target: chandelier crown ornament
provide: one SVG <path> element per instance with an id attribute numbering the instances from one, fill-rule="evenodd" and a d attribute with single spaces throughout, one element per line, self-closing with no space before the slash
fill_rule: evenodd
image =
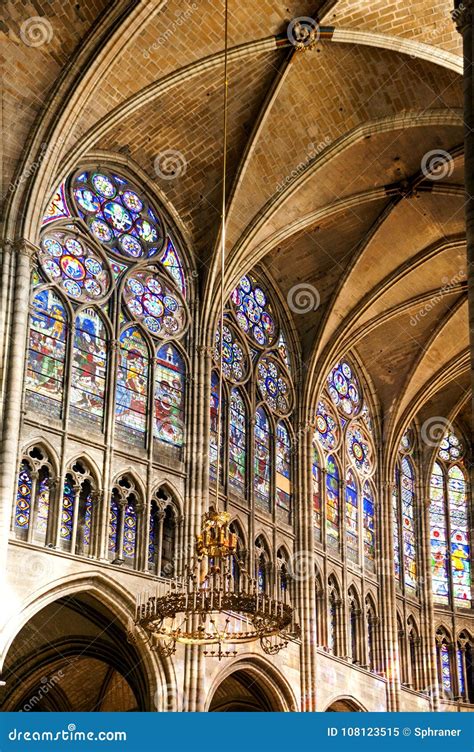
<path id="1" fill-rule="evenodd" d="M 229 530 L 230 517 L 229 513 L 224 511 L 218 512 L 212 507 L 204 516 L 203 519 L 202 531 L 196 536 L 196 550 L 198 561 L 202 561 L 205 556 L 219 559 L 237 554 L 237 536 Z"/>

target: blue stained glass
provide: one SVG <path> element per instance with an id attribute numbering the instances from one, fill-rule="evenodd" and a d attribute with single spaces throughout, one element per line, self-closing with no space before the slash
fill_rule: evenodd
<path id="1" fill-rule="evenodd" d="M 84 515 L 83 542 L 84 547 L 87 548 L 90 546 L 91 540 L 91 531 L 92 521 L 93 505 L 92 496 L 93 495 L 89 494 L 86 499 Z"/>
<path id="2" fill-rule="evenodd" d="M 339 439 L 339 427 L 329 411 L 324 401 L 319 401 L 316 418 L 316 434 L 323 447 L 327 450 L 334 450 L 338 443 Z"/>
<path id="3" fill-rule="evenodd" d="M 33 299 L 30 328 L 29 341 L 28 367 L 26 379 L 26 388 L 49 399 L 58 402 L 62 401 L 64 373 L 65 349 L 67 333 L 67 314 L 61 299 L 50 289 L 39 292 Z"/>
<path id="4" fill-rule="evenodd" d="M 155 390 L 154 437 L 159 440 L 178 447 L 182 446 L 184 442 L 184 404 L 185 394 L 184 390 L 185 372 L 185 367 L 183 359 L 176 348 L 170 344 L 165 344 L 158 349 L 156 357 Z"/>
<path id="5" fill-rule="evenodd" d="M 360 409 L 360 388 L 357 379 L 347 361 L 342 360 L 332 370 L 327 379 L 329 394 L 334 405 L 338 407 L 345 415 L 350 416 L 354 415 Z"/>
<path id="6" fill-rule="evenodd" d="M 358 529 L 358 496 L 356 482 L 353 473 L 349 470 L 346 477 L 346 488 L 345 492 L 346 498 L 346 535 L 347 553 L 348 557 L 354 561 L 358 561 L 359 556 L 358 553 L 359 544 Z"/>
<path id="7" fill-rule="evenodd" d="M 111 555 L 117 554 L 118 533 L 118 529 L 119 507 L 116 499 L 112 498 L 110 506 L 109 527 L 109 551 Z"/>
<path id="8" fill-rule="evenodd" d="M 182 301 L 179 294 L 171 286 L 168 282 L 155 274 L 153 270 L 140 270 L 135 272 L 126 281 L 123 293 L 125 304 L 130 315 L 144 325 L 153 336 L 158 336 L 162 339 L 168 339 L 172 337 L 180 337 L 184 332 L 187 325 L 187 315 Z"/>
<path id="9" fill-rule="evenodd" d="M 213 371 L 211 379 L 210 412 L 210 441 L 209 448 L 210 476 L 211 480 L 216 480 L 217 472 L 217 453 L 219 430 L 219 426 L 218 421 L 221 420 L 221 429 L 220 434 L 221 438 L 220 445 L 220 455 L 219 462 L 220 466 L 219 479 L 222 483 L 223 475 L 223 463 L 224 435 L 225 403 L 223 393 L 222 395 L 223 403 L 220 410 L 219 401 L 219 380 L 217 374 Z"/>
<path id="10" fill-rule="evenodd" d="M 440 649 L 441 661 L 442 683 L 443 689 L 448 693 L 452 693 L 452 686 L 451 665 L 450 660 L 449 649 L 447 645 L 443 643 Z"/>
<path id="11" fill-rule="evenodd" d="M 263 505 L 266 509 L 270 509 L 270 432 L 268 419 L 263 409 L 260 408 L 256 410 L 255 419 L 254 440 L 255 440 L 254 463 L 254 485 L 256 497 Z"/>
<path id="12" fill-rule="evenodd" d="M 53 196 L 46 209 L 45 215 L 43 217 L 42 224 L 43 226 L 59 219 L 70 217 L 70 212 L 67 205 L 64 183 L 61 183 L 58 187 Z"/>
<path id="13" fill-rule="evenodd" d="M 162 247 L 164 240 L 163 225 L 157 213 L 152 210 L 147 198 L 129 181 L 120 176 L 110 174 L 85 172 L 73 179 L 71 186 L 71 191 L 77 214 L 85 220 L 93 236 L 102 244 L 115 253 L 133 259 L 154 255 Z"/>
<path id="14" fill-rule="evenodd" d="M 464 668 L 462 651 L 458 648 L 456 652 L 457 658 L 457 665 L 459 685 L 460 695 L 464 698 L 466 694 L 465 689 L 465 685 Z"/>
<path id="15" fill-rule="evenodd" d="M 60 285 L 64 292 L 73 300 L 94 302 L 104 297 L 110 288 L 111 280 L 108 268 L 102 259 L 89 243 L 76 233 L 65 231 L 56 231 L 43 234 L 38 254 L 42 269 L 49 280 Z"/>
<path id="16" fill-rule="evenodd" d="M 15 513 L 15 526 L 20 529 L 28 530 L 30 524 L 31 504 L 32 483 L 31 470 L 27 462 L 22 461 L 18 475 L 17 498 Z"/>
<path id="17" fill-rule="evenodd" d="M 230 402 L 229 448 L 229 482 L 231 486 L 242 492 L 246 487 L 246 411 L 244 402 L 238 390 L 234 388 L 231 393 Z"/>
<path id="18" fill-rule="evenodd" d="M 285 417 L 291 411 L 292 403 L 291 389 L 285 373 L 276 360 L 270 357 L 265 356 L 260 359 L 258 364 L 257 375 L 257 384 L 263 400 L 270 406 L 271 410 Z"/>
<path id="19" fill-rule="evenodd" d="M 234 307 L 236 318 L 240 328 L 260 347 L 264 347 L 274 343 L 277 331 L 271 307 L 264 292 L 258 285 L 254 277 L 246 274 L 240 281 L 230 297 Z"/>
<path id="20" fill-rule="evenodd" d="M 276 497 L 277 505 L 286 511 L 290 511 L 291 499 L 291 448 L 289 434 L 287 429 L 283 423 L 279 422 L 277 425 L 276 450 Z"/>
<path id="21" fill-rule="evenodd" d="M 326 512 L 327 522 L 326 520 L 327 529 L 328 543 L 337 546 L 339 545 L 339 527 L 340 511 L 339 482 L 339 471 L 335 460 L 333 456 L 329 456 L 327 460 L 326 481 Z"/>
<path id="22" fill-rule="evenodd" d="M 400 581 L 401 566 L 400 565 L 400 547 L 399 524 L 398 520 L 399 500 L 399 471 L 397 467 L 395 474 L 395 486 L 392 492 L 392 512 L 393 534 L 394 558 L 394 568 L 396 579 Z"/>
<path id="23" fill-rule="evenodd" d="M 60 537 L 64 540 L 71 541 L 72 536 L 74 511 L 75 495 L 71 477 L 67 475 L 64 484 L 62 504 L 60 530 Z"/>
<path id="24" fill-rule="evenodd" d="M 137 517 L 134 505 L 132 504 L 126 504 L 124 511 L 124 522 L 123 545 L 123 555 L 125 559 L 134 559 L 135 554 L 137 531 Z"/>

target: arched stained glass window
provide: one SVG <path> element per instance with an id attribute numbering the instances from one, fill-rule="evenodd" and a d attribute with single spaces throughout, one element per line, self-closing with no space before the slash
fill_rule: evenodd
<path id="1" fill-rule="evenodd" d="M 339 546 L 340 509 L 339 470 L 336 461 L 332 455 L 327 458 L 326 479 L 326 515 L 327 539 L 329 545 Z"/>
<path id="2" fill-rule="evenodd" d="M 417 582 L 416 551 L 415 521 L 414 516 L 414 472 L 410 461 L 406 456 L 401 458 L 401 489 L 403 537 L 404 574 L 405 578 L 405 585 L 415 590 Z"/>
<path id="3" fill-rule="evenodd" d="M 211 379 L 210 412 L 210 445 L 209 449 L 210 475 L 211 480 L 215 481 L 217 474 L 218 441 L 219 433 L 219 420 L 221 421 L 220 442 L 220 457 L 219 461 L 220 465 L 220 482 L 222 482 L 224 470 L 223 464 L 224 454 L 225 430 L 224 419 L 225 421 L 225 402 L 224 389 L 222 389 L 221 399 L 223 404 L 219 407 L 219 379 L 217 373 L 213 372 Z"/>
<path id="4" fill-rule="evenodd" d="M 432 581 L 433 594 L 436 601 L 447 604 L 449 596 L 447 559 L 448 553 L 446 516 L 445 506 L 446 502 L 443 471 L 439 463 L 435 462 L 432 471 L 430 485 L 430 526 Z"/>
<path id="5" fill-rule="evenodd" d="M 229 441 L 229 482 L 230 486 L 240 493 L 246 492 L 246 464 L 247 460 L 246 445 L 246 409 L 243 399 L 238 390 L 234 388 L 231 393 L 230 400 Z"/>
<path id="6" fill-rule="evenodd" d="M 467 486 L 463 471 L 458 465 L 453 465 L 448 472 L 448 498 L 450 522 L 451 556 L 453 591 L 453 597 L 456 605 L 470 605 L 471 595 L 471 582 L 468 511 L 467 504 Z"/>
<path id="7" fill-rule="evenodd" d="M 313 503 L 313 530 L 316 540 L 320 540 L 321 536 L 321 468 L 318 450 L 313 439 L 312 481 Z"/>
<path id="8" fill-rule="evenodd" d="M 102 299 L 109 291 L 111 284 L 111 276 L 109 268 L 101 256 L 92 248 L 91 244 L 77 234 L 67 230 L 43 233 L 38 255 L 42 269 L 49 281 L 54 282 L 72 299 L 78 301 L 96 302 Z"/>
<path id="9" fill-rule="evenodd" d="M 155 268 L 136 270 L 127 278 L 123 293 L 125 305 L 128 313 L 131 318 L 141 322 L 151 335 L 164 339 L 177 338 L 182 336 L 187 328 L 188 322 L 186 309 L 180 296 L 162 275 L 158 274 Z"/>
<path id="10" fill-rule="evenodd" d="M 258 408 L 256 412 L 255 419 L 254 439 L 255 443 L 254 450 L 254 483 L 255 495 L 257 504 L 267 510 L 270 510 L 270 430 L 268 418 L 263 408 Z"/>
<path id="11" fill-rule="evenodd" d="M 71 414 L 77 419 L 101 423 L 104 413 L 104 403 L 106 384 L 107 350 L 107 336 L 105 326 L 99 314 L 93 309 L 85 309 L 78 313 L 75 323 L 71 378 L 70 403 Z"/>
<path id="12" fill-rule="evenodd" d="M 30 466 L 26 461 L 22 461 L 20 468 L 18 477 L 17 496 L 14 521 L 15 526 L 20 530 L 26 532 L 30 525 L 30 521 L 32 501 L 32 475 Z"/>
<path id="13" fill-rule="evenodd" d="M 334 417 L 328 409 L 324 401 L 320 400 L 318 404 L 316 419 L 316 434 L 317 438 L 325 449 L 331 451 L 335 449 L 339 442 L 339 436 L 340 432 L 339 427 Z"/>
<path id="14" fill-rule="evenodd" d="M 170 344 L 163 344 L 156 353 L 155 380 L 154 437 L 158 440 L 179 447 L 183 446 L 184 436 L 184 397 L 185 365 L 182 357 L 176 348 Z"/>
<path id="15" fill-rule="evenodd" d="M 352 471 L 348 470 L 346 475 L 345 492 L 346 516 L 346 536 L 347 554 L 350 559 L 357 562 L 359 558 L 359 533 L 358 529 L 359 525 L 358 493 L 356 481 Z"/>
<path id="16" fill-rule="evenodd" d="M 133 438 L 143 444 L 146 427 L 148 384 L 148 349 L 143 337 L 136 327 L 129 327 L 120 336 L 119 364 L 117 374 L 116 401 L 116 424 L 128 429 L 127 438 Z"/>
<path id="17" fill-rule="evenodd" d="M 370 484 L 366 481 L 363 488 L 363 509 L 364 531 L 364 553 L 365 561 L 371 571 L 374 571 L 375 557 L 375 509 L 374 498 Z"/>
<path id="18" fill-rule="evenodd" d="M 26 387 L 31 394 L 33 405 L 37 402 L 46 405 L 51 415 L 59 417 L 63 394 L 64 373 L 67 333 L 67 314 L 65 306 L 57 294 L 51 289 L 45 289 L 35 295 L 32 306 L 29 340 L 28 366 L 26 380 Z"/>
<path id="19" fill-rule="evenodd" d="M 183 296 L 186 297 L 186 282 L 183 267 L 178 254 L 173 243 L 170 238 L 167 238 L 166 249 L 161 260 L 162 263 L 171 275 Z"/>
<path id="20" fill-rule="evenodd" d="M 286 511 L 290 511 L 291 499 L 291 459 L 290 455 L 291 451 L 290 439 L 288 430 L 284 424 L 280 421 L 277 425 L 276 446 L 276 501 L 278 506 Z"/>

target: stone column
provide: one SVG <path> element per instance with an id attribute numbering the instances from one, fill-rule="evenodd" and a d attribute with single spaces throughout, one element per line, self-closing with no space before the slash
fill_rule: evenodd
<path id="1" fill-rule="evenodd" d="M 34 246 L 27 241 L 23 240 L 13 245 L 13 252 L 15 256 L 15 274 L 11 317 L 8 329 L 9 346 L 5 351 L 5 397 L 0 452 L 0 571 L 5 573 L 9 531 L 16 480 L 19 438 L 21 423 L 21 416 L 26 344 L 28 328 L 31 269 L 35 251 Z"/>

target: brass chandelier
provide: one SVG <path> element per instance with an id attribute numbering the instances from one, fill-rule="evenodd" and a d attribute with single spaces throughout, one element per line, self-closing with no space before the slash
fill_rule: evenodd
<path id="1" fill-rule="evenodd" d="M 217 417 L 217 463 L 215 505 L 203 516 L 201 530 L 196 536 L 194 557 L 187 567 L 183 578 L 173 581 L 166 595 L 153 594 L 138 597 L 134 624 L 145 631 L 155 649 L 163 656 L 171 656 L 176 650 L 177 644 L 204 646 L 204 656 L 221 658 L 236 655 L 236 645 L 259 641 L 264 653 L 276 654 L 300 633 L 295 620 L 294 609 L 288 601 L 287 587 L 282 590 L 283 600 L 277 600 L 261 590 L 257 578 L 249 574 L 240 555 L 237 536 L 229 530 L 230 516 L 228 512 L 219 510 L 220 447 L 222 439 L 220 415 Z M 228 0 L 225 1 L 223 142 L 222 211 L 221 236 L 220 331 L 223 331 L 224 313 L 226 226 L 227 119 L 228 89 Z M 221 335 L 218 410 L 222 404 L 222 378 L 223 338 Z"/>

